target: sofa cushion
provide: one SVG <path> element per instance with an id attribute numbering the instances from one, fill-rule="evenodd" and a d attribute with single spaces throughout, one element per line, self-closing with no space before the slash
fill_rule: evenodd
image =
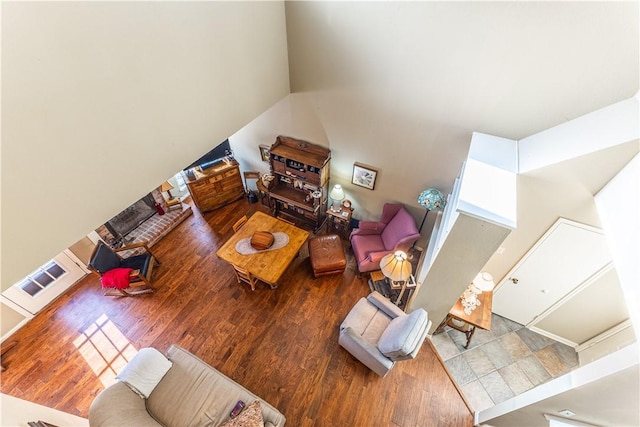
<path id="1" fill-rule="evenodd" d="M 153 348 L 143 348 L 138 352 L 117 376 L 116 379 L 124 383 L 142 398 L 148 398 L 151 393 L 160 381 L 170 369 L 172 364 L 162 353 Z"/>
<path id="2" fill-rule="evenodd" d="M 261 410 L 260 400 L 255 400 L 248 405 L 247 405 L 243 411 L 238 416 L 223 423 L 220 427 L 264 427 L 264 422 Z"/>
<path id="3" fill-rule="evenodd" d="M 147 400 L 147 409 L 152 416 L 164 426 L 217 426 L 229 419 L 229 414 L 238 401 L 251 402 L 259 398 L 242 386 L 215 369 L 194 355 L 178 346 L 172 345 L 167 355 L 173 363 L 172 367 Z M 262 413 L 266 424 L 283 425 L 285 421 L 284 416 L 276 409 L 260 398 Z"/>
<path id="4" fill-rule="evenodd" d="M 355 305 L 342 323 L 340 329 L 343 330 L 348 327 L 352 328 L 353 332 L 361 337 L 366 341 L 375 345 L 379 340 L 382 334 L 390 324 L 391 318 L 383 311 L 363 297 Z"/>
<path id="5" fill-rule="evenodd" d="M 98 394 L 92 402 L 89 411 L 89 425 L 93 427 L 131 426 L 142 427 L 162 427 L 162 425 L 155 421 L 146 410 L 145 405 L 145 400 L 140 398 L 128 386 L 121 382 L 116 382 Z"/>
<path id="6" fill-rule="evenodd" d="M 389 325 L 380 337 L 378 344 L 378 348 L 385 356 L 390 358 L 408 356 L 420 344 L 420 340 L 429 324 L 427 312 L 422 309 L 418 309 L 407 315 L 397 317 L 391 321 Z"/>

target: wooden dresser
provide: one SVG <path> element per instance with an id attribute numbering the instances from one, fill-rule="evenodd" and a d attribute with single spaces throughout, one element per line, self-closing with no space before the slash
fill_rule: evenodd
<path id="1" fill-rule="evenodd" d="M 211 211 L 243 197 L 245 193 L 238 163 L 234 160 L 227 163 L 221 162 L 205 169 L 195 168 L 183 173 L 185 181 L 188 187 L 195 204 L 201 212 Z"/>
<path id="2" fill-rule="evenodd" d="M 278 136 L 275 143 L 270 147 L 270 160 L 271 172 L 276 178 L 269 189 L 269 194 L 274 203 L 274 214 L 285 218 L 308 223 L 314 226 L 316 233 L 322 226 L 326 218 L 330 161 L 330 150 L 324 147 L 304 141 L 283 136 Z"/>

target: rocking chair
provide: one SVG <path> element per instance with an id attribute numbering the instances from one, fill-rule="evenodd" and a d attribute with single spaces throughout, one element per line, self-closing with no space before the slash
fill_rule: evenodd
<path id="1" fill-rule="evenodd" d="M 100 240 L 96 246 L 87 265 L 88 269 L 100 276 L 103 286 L 106 290 L 105 295 L 110 296 L 132 296 L 154 292 L 150 279 L 154 265 L 160 263 L 151 252 L 145 242 L 136 243 L 115 249 L 112 249 Z M 144 253 L 124 258 L 117 253 L 138 248 L 144 248 Z"/>

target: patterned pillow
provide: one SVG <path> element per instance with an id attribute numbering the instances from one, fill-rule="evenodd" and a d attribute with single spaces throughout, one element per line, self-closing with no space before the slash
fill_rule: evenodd
<path id="1" fill-rule="evenodd" d="M 246 406 L 244 410 L 238 416 L 224 423 L 219 427 L 264 427 L 264 422 L 261 410 L 260 401 L 255 399 L 253 402 Z"/>

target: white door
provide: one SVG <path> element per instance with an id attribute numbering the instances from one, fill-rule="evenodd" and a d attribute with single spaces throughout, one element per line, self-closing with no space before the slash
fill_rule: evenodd
<path id="1" fill-rule="evenodd" d="M 612 260 L 605 237 L 598 229 L 561 218 L 554 224 L 496 288 L 493 304 L 493 312 L 524 325 L 530 324 L 537 317 L 601 269 Z"/>
<path id="2" fill-rule="evenodd" d="M 19 282 L 3 292 L 2 295 L 9 300 L 34 315 L 66 290 L 85 275 L 86 271 L 73 260 L 74 256 L 65 251 L 36 270 Z"/>

